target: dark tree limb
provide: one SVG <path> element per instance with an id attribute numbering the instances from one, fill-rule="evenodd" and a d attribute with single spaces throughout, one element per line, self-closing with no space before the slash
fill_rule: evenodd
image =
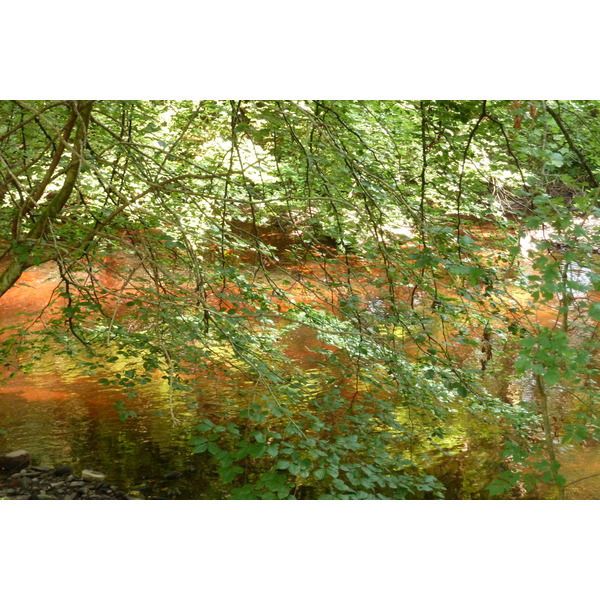
<path id="1" fill-rule="evenodd" d="M 71 161 L 66 171 L 65 179 L 61 188 L 56 194 L 45 206 L 41 214 L 22 241 L 18 242 L 7 256 L 8 260 L 0 273 L 0 297 L 6 293 L 16 282 L 24 271 L 32 265 L 31 256 L 34 250 L 48 229 L 49 224 L 61 211 L 69 199 L 77 181 L 82 163 L 93 101 L 73 102 L 72 111 L 76 116 L 77 126 L 74 143 L 72 149 Z"/>
<path id="2" fill-rule="evenodd" d="M 579 160 L 587 175 L 587 179 L 592 188 L 598 188 L 598 182 L 587 161 L 580 150 L 575 144 L 571 136 L 559 114 L 555 110 L 548 106 L 546 106 L 547 112 L 551 115 L 563 134 L 571 151 L 575 153 Z"/>
<path id="3" fill-rule="evenodd" d="M 457 200 L 456 198 L 457 216 L 456 238 L 459 258 L 461 257 L 461 244 L 460 240 L 461 232 L 461 201 L 463 190 L 463 180 L 466 161 L 471 144 L 475 134 L 481 123 L 487 116 L 487 101 L 483 99 L 482 103 L 481 112 L 475 125 L 470 132 L 464 149 L 462 161 L 459 178 Z"/>

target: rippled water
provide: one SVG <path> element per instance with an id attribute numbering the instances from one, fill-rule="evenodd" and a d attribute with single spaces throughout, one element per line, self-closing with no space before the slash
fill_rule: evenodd
<path id="1" fill-rule="evenodd" d="M 174 408 L 180 423 L 173 425 L 166 408 L 167 389 L 160 377 L 143 387 L 136 399 L 130 399 L 119 389 L 103 386 L 93 378 L 84 376 L 67 357 L 44 354 L 29 373 L 15 372 L 13 377 L 0 384 L 0 429 L 7 432 L 0 436 L 0 454 L 21 448 L 28 450 L 38 465 L 68 464 L 77 469 L 89 468 L 105 472 L 112 483 L 128 491 L 138 489 L 147 497 L 174 498 L 222 498 L 212 466 L 204 455 L 194 455 L 188 443 L 193 429 L 204 409 L 236 395 L 232 382 L 217 375 L 205 377 L 198 391 L 198 403 L 186 405 L 180 402 Z M 467 433 L 457 435 L 458 445 L 452 451 L 453 457 L 443 457 L 444 466 L 436 471 L 448 488 L 448 497 L 474 497 L 485 488 L 499 458 L 499 442 L 494 436 L 477 438 L 477 444 L 469 443 Z M 50 264 L 28 270 L 17 286 L 0 299 L 0 323 L 6 327 L 23 322 L 20 312 L 38 310 L 44 306 L 57 283 L 56 272 Z M 596 447 L 577 447 L 560 451 L 564 466 L 561 472 L 571 481 L 582 479 L 567 488 L 567 498 L 600 499 L 600 477 L 589 477 L 600 471 L 600 449 Z M 289 356 L 303 361 L 306 369 L 317 368 L 314 357 L 307 348 L 316 344 L 314 335 L 304 328 L 289 333 Z M 512 402 L 535 401 L 532 382 L 525 378 L 521 381 L 507 380 L 506 389 L 498 389 L 497 393 Z M 122 420 L 116 403 L 123 403 L 139 416 Z M 367 310 L 384 310 L 381 303 L 374 299 Z M 539 319 L 552 319 L 554 315 L 540 313 Z M 10 369 L 4 368 L 3 375 L 10 375 Z"/>

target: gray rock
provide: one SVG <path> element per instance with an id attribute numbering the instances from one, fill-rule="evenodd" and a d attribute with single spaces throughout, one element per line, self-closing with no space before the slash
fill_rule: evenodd
<path id="1" fill-rule="evenodd" d="M 84 481 L 104 481 L 107 476 L 103 473 L 97 471 L 85 469 L 82 472 L 81 476 Z"/>
<path id="2" fill-rule="evenodd" d="M 0 457 L 0 470 L 11 473 L 18 471 L 30 464 L 30 454 L 24 450 L 17 450 Z"/>
<path id="3" fill-rule="evenodd" d="M 69 488 L 82 488 L 86 485 L 84 481 L 71 481 L 68 485 Z"/>
<path id="4" fill-rule="evenodd" d="M 66 465 L 61 465 L 54 470 L 54 475 L 58 476 L 71 475 L 72 473 L 72 469 L 70 466 Z"/>
<path id="5" fill-rule="evenodd" d="M 55 500 L 57 499 L 54 495 L 44 494 L 38 494 L 38 499 L 41 500 Z"/>

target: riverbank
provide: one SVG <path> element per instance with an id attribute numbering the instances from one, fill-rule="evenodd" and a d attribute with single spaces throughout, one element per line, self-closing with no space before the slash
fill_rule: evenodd
<path id="1" fill-rule="evenodd" d="M 15 500 L 119 500 L 140 499 L 136 496 L 129 495 L 102 480 L 88 480 L 83 476 L 76 476 L 70 467 L 66 466 L 58 467 L 54 469 L 49 467 L 34 467 L 30 466 L 10 475 L 0 475 L 0 499 Z"/>

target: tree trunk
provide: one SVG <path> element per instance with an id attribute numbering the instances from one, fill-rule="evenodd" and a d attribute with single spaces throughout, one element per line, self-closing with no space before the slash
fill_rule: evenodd
<path id="1" fill-rule="evenodd" d="M 0 298 L 4 295 L 16 282 L 25 270 L 33 264 L 31 260 L 33 252 L 48 229 L 49 223 L 58 216 L 69 199 L 78 178 L 83 158 L 87 135 L 87 130 L 90 119 L 93 101 L 77 101 L 72 104 L 72 114 L 76 116 L 77 122 L 77 128 L 72 148 L 71 161 L 66 173 L 65 180 L 61 188 L 57 193 L 45 206 L 42 212 L 23 239 L 12 239 L 11 244 L 11 249 L 5 254 L 3 267 L 0 273 Z"/>

